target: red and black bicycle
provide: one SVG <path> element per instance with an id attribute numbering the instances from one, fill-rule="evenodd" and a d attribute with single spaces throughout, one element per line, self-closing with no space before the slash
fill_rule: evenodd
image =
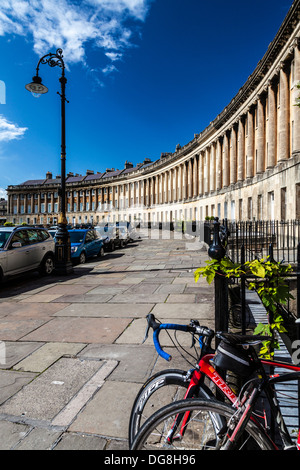
<path id="1" fill-rule="evenodd" d="M 168 324 L 158 323 L 150 313 L 147 318 L 148 323 L 146 337 L 151 326 L 153 330 L 153 339 L 157 352 L 168 361 L 171 357 L 160 347 L 159 335 L 162 330 L 171 330 L 189 332 L 200 339 L 200 353 L 195 367 L 188 371 L 170 369 L 157 373 L 144 384 L 136 397 L 131 414 L 129 428 L 130 449 L 151 449 L 200 450 L 237 449 L 242 450 L 257 449 L 276 450 L 280 448 L 287 449 L 300 449 L 300 434 L 291 437 L 283 418 L 274 388 L 275 383 L 292 381 L 300 378 L 300 367 L 289 363 L 259 359 L 253 345 L 267 339 L 264 337 L 244 336 L 227 333 L 215 333 L 210 329 L 199 325 L 197 321 L 193 321 L 188 325 Z M 264 410 L 255 408 L 264 392 L 270 407 L 270 412 L 275 418 L 281 440 L 280 447 L 271 440 Z M 244 378 L 244 385 L 238 396 L 218 371 L 222 369 L 229 370 Z M 212 390 L 212 384 L 226 398 L 229 404 L 218 402 Z M 280 376 L 270 376 L 269 371 L 270 366 L 290 371 Z M 221 340 L 215 354 L 210 346 L 215 335 Z"/>

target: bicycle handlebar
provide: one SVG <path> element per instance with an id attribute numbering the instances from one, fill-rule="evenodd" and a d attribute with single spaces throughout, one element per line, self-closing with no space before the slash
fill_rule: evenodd
<path id="1" fill-rule="evenodd" d="M 154 345 L 158 354 L 163 358 L 168 361 L 172 359 L 171 355 L 165 352 L 162 348 L 159 341 L 159 335 L 162 329 L 169 330 L 174 330 L 194 333 L 202 336 L 212 337 L 214 334 L 213 330 L 206 327 L 201 327 L 197 321 L 191 320 L 191 323 L 188 325 L 177 324 L 165 323 L 158 323 L 155 319 L 154 314 L 148 314 L 146 318 L 147 318 L 147 326 L 144 340 L 143 343 L 147 339 L 150 326 L 153 330 L 153 339 Z"/>

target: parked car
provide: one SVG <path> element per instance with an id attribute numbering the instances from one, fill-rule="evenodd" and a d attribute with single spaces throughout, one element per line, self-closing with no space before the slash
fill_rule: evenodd
<path id="1" fill-rule="evenodd" d="M 97 232 L 93 229 L 75 229 L 73 230 L 69 230 L 70 239 L 71 247 L 71 261 L 74 263 L 78 263 L 82 264 L 85 263 L 86 259 L 95 256 L 104 256 L 104 244 L 102 239 L 98 236 Z"/>
<path id="2" fill-rule="evenodd" d="M 55 243 L 52 237 L 46 229 L 23 226 L 15 227 L 6 227 L 0 227 L 0 281 L 11 276 L 34 270 L 38 270 L 41 274 L 50 275 L 54 269 Z"/>
<path id="3" fill-rule="evenodd" d="M 127 245 L 131 239 L 127 227 L 123 226 L 121 226 L 118 228 L 119 232 L 119 239 L 120 237 L 122 241 L 123 240 L 124 245 Z"/>
<path id="4" fill-rule="evenodd" d="M 109 224 L 104 226 L 96 226 L 95 229 L 104 242 L 104 247 L 106 251 L 114 251 L 117 247 L 121 248 L 125 246 L 127 238 L 126 233 L 120 231 L 120 227 L 116 225 Z"/>

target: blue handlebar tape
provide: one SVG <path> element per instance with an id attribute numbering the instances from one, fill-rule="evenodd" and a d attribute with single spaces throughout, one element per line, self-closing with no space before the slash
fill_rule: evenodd
<path id="1" fill-rule="evenodd" d="M 188 326 L 186 325 L 172 324 L 161 324 L 153 333 L 153 340 L 157 353 L 164 359 L 168 361 L 172 360 L 171 359 L 171 355 L 170 355 L 164 351 L 163 350 L 160 345 L 158 336 L 161 330 L 164 329 L 178 330 L 187 332 L 188 330 Z"/>

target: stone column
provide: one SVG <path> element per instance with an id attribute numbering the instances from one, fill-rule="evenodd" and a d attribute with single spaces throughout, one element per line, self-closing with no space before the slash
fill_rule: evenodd
<path id="1" fill-rule="evenodd" d="M 300 89 L 296 86 L 300 81 L 300 49 L 299 51 L 300 43 L 300 39 L 295 40 L 294 55 L 294 73 L 292 86 L 293 88 L 292 99 L 292 103 L 295 104 L 300 95 Z M 292 122 L 293 130 L 293 136 L 292 151 L 295 152 L 300 151 L 300 106 L 293 106 L 293 124 Z"/>
<path id="2" fill-rule="evenodd" d="M 246 140 L 246 177 L 249 178 L 253 177 L 254 173 L 254 119 L 254 115 L 253 108 L 249 108 L 247 112 L 247 128 L 248 130 Z"/>
<path id="3" fill-rule="evenodd" d="M 216 162 L 215 145 L 213 144 L 211 144 L 210 149 L 210 182 L 209 191 L 211 192 L 215 190 L 215 180 L 216 166 Z"/>
<path id="4" fill-rule="evenodd" d="M 188 162 L 188 176 L 187 180 L 188 190 L 188 197 L 190 200 L 193 196 L 193 185 L 192 168 L 192 158 L 190 158 Z"/>
<path id="5" fill-rule="evenodd" d="M 265 140 L 266 142 L 265 135 L 265 96 L 261 94 L 257 99 L 257 154 L 256 169 L 256 173 L 263 173 L 265 168 Z"/>
<path id="6" fill-rule="evenodd" d="M 186 162 L 184 162 L 183 165 L 183 172 L 182 179 L 183 191 L 182 198 L 184 201 L 187 197 L 187 171 Z"/>
<path id="7" fill-rule="evenodd" d="M 174 186 L 174 193 L 173 200 L 174 202 L 178 200 L 178 167 L 176 166 L 174 170 L 174 180 L 173 178 Z"/>
<path id="8" fill-rule="evenodd" d="M 237 157 L 237 177 L 238 181 L 242 181 L 244 179 L 245 151 L 245 131 L 244 118 L 245 117 L 241 116 L 238 123 L 238 136 Z"/>
<path id="9" fill-rule="evenodd" d="M 198 157 L 196 154 L 193 158 L 193 197 L 197 197 L 198 195 L 198 161 Z"/>
<path id="10" fill-rule="evenodd" d="M 210 159 L 209 150 L 207 147 L 205 150 L 203 167 L 204 177 L 204 192 L 206 195 L 209 191 L 210 164 Z"/>
<path id="11" fill-rule="evenodd" d="M 168 203 L 172 203 L 173 201 L 173 169 L 170 169 L 167 174 L 168 182 L 168 197 L 167 201 Z"/>
<path id="12" fill-rule="evenodd" d="M 182 200 L 182 193 L 183 195 L 182 186 L 182 165 L 179 165 L 178 168 L 178 174 L 177 189 L 177 193 L 178 195 L 177 200 L 180 201 Z"/>
<path id="13" fill-rule="evenodd" d="M 203 195 L 204 190 L 203 183 L 203 152 L 200 152 L 199 157 L 198 171 L 199 177 L 199 195 Z"/>
<path id="14" fill-rule="evenodd" d="M 216 190 L 220 190 L 222 187 L 222 142 L 220 137 L 217 141 L 216 146 Z"/>
<path id="15" fill-rule="evenodd" d="M 279 95 L 280 93 L 279 102 L 278 129 L 278 162 L 283 161 L 289 158 L 289 69 L 287 64 L 281 62 L 280 69 L 280 74 Z"/>
<path id="16" fill-rule="evenodd" d="M 268 121 L 267 142 L 268 146 L 267 155 L 267 168 L 271 168 L 275 166 L 277 158 L 277 105 L 276 101 L 277 88 L 277 84 L 276 80 L 270 80 L 268 84 Z"/>
<path id="17" fill-rule="evenodd" d="M 165 203 L 169 203 L 170 201 L 169 186 L 170 188 L 170 176 L 171 172 L 170 171 L 166 171 L 165 174 Z"/>
<path id="18" fill-rule="evenodd" d="M 233 125 L 233 126 L 231 130 L 230 142 L 231 140 L 230 155 L 230 170 L 229 168 L 230 174 L 230 184 L 232 184 L 236 183 L 237 179 L 237 142 L 236 125 Z"/>
<path id="19" fill-rule="evenodd" d="M 229 155 L 230 151 L 229 146 L 229 139 L 228 132 L 226 132 L 224 136 L 223 156 L 223 163 L 222 167 L 223 177 L 222 186 L 224 187 L 228 187 L 229 185 L 229 159 L 230 161 Z"/>

